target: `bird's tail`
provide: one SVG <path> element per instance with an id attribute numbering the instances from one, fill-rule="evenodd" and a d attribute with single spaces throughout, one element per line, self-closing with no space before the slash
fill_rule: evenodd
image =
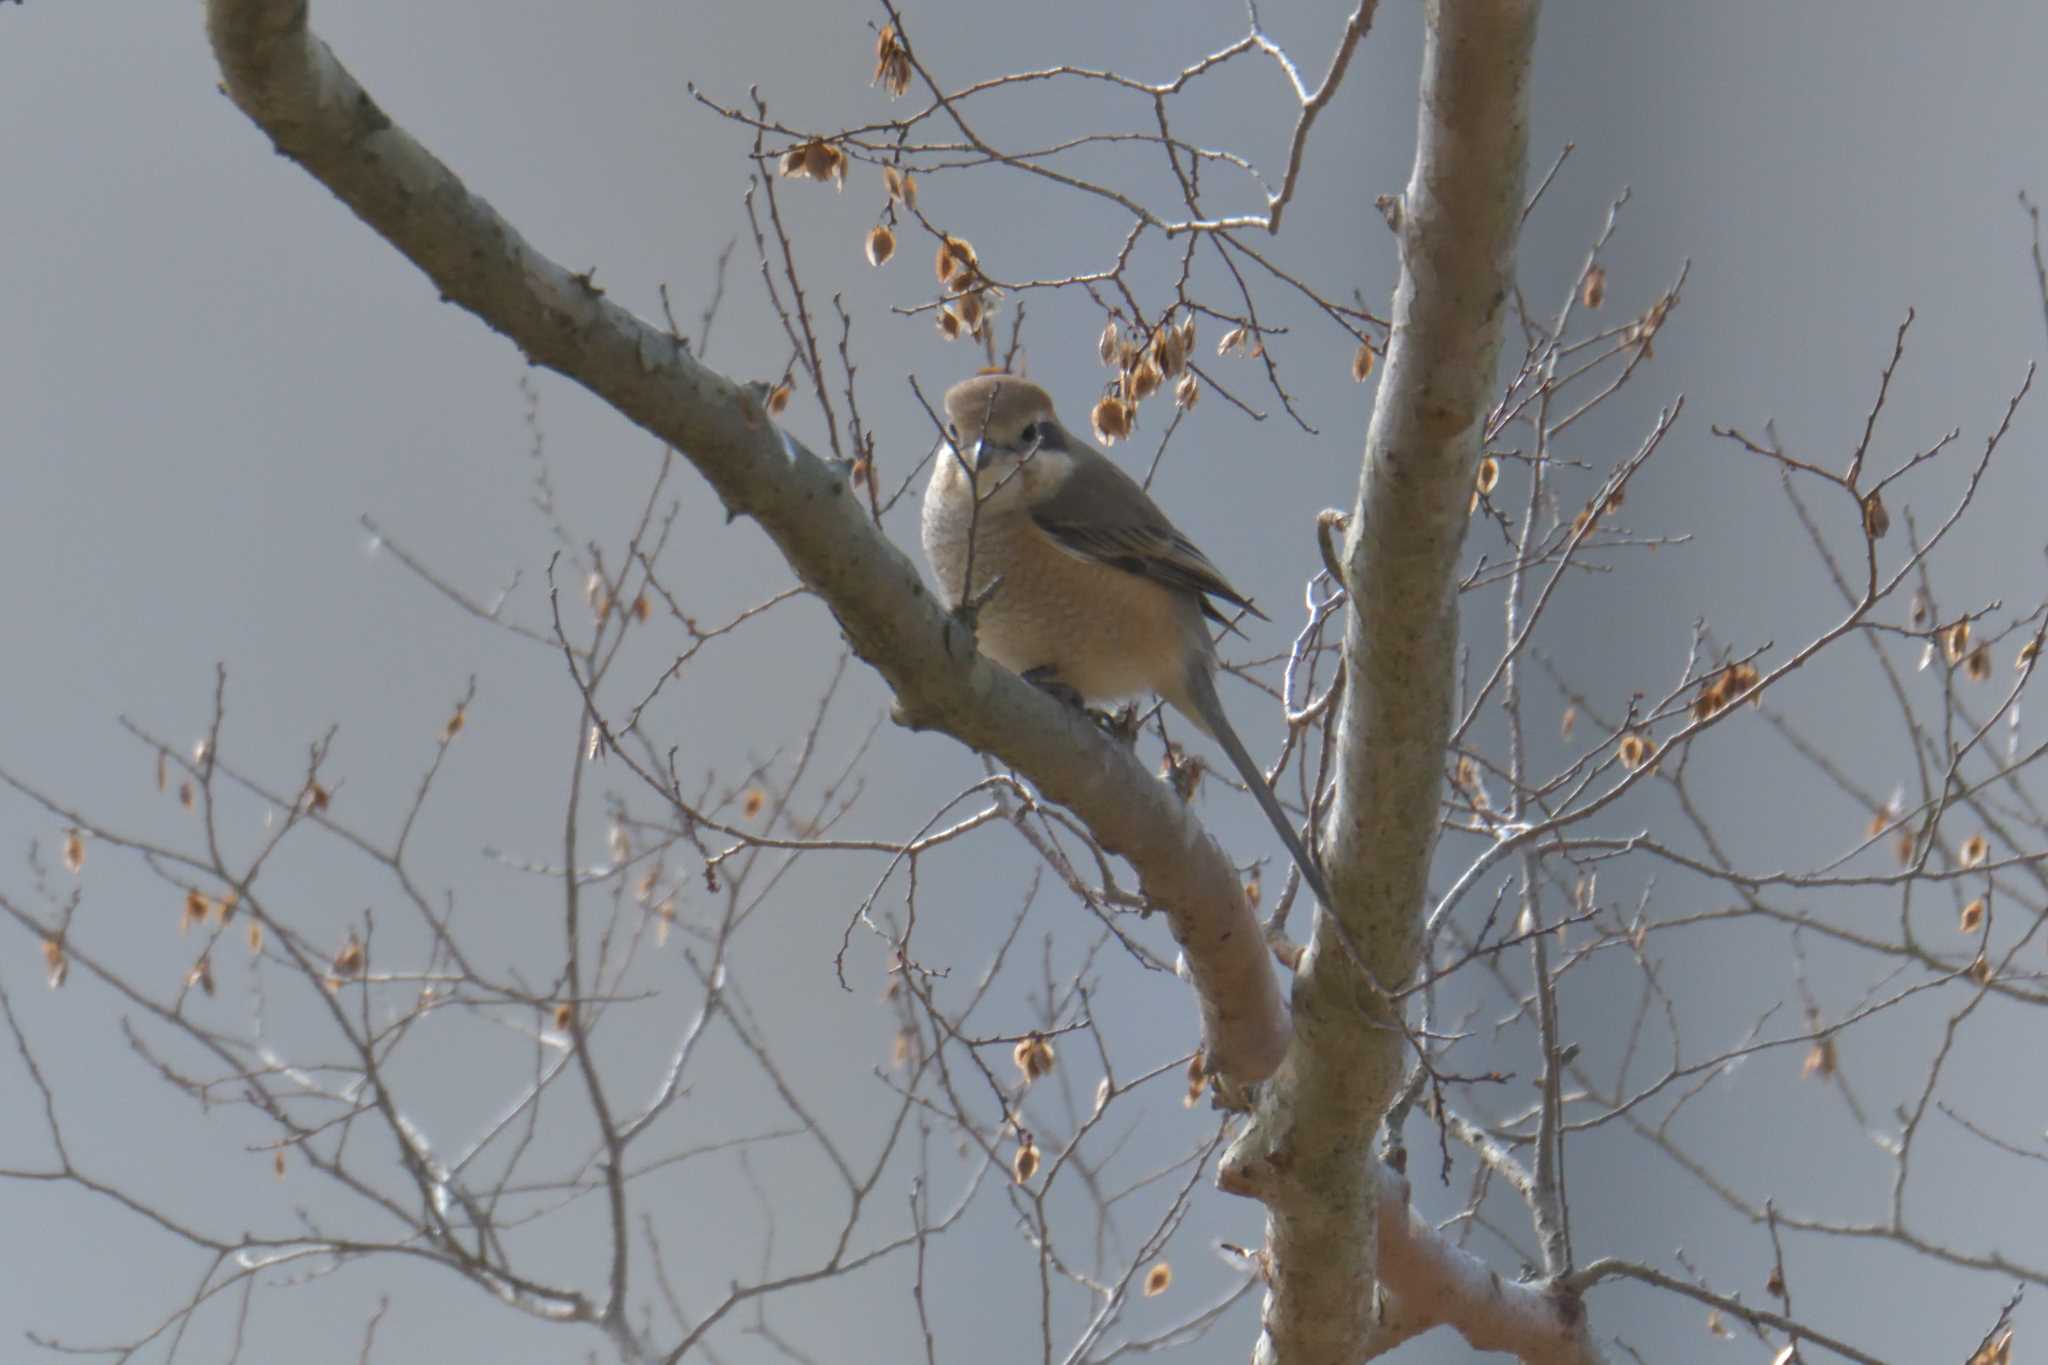
<path id="1" fill-rule="evenodd" d="M 1167 699 L 1212 737 L 1223 749 L 1275 829 L 1296 864 L 1306 884 L 1327 909 L 1334 905 L 1321 871 L 1308 852 L 1292 822 L 1267 783 L 1262 770 L 1243 745 L 1226 717 L 1214 684 L 1213 661 L 1199 656 L 1190 659 L 1184 684 L 1184 697 L 1171 697 Z"/>

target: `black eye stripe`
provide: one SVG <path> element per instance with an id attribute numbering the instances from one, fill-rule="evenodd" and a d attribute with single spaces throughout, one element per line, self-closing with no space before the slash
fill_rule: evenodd
<path id="1" fill-rule="evenodd" d="M 1023 433 L 1023 438 L 1026 443 L 1050 449 L 1059 450 L 1065 448 L 1064 435 L 1057 423 L 1049 419 L 1042 419 L 1027 425 Z"/>

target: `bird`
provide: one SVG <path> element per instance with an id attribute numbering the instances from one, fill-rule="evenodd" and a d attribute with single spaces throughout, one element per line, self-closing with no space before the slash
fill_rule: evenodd
<path id="1" fill-rule="evenodd" d="M 1046 390 L 1011 373 L 985 373 L 958 383 L 944 397 L 949 430 L 936 452 L 922 507 L 922 542 L 943 602 L 954 611 L 970 603 L 978 647 L 993 661 L 1074 704 L 1117 701 L 1152 691 L 1222 748 L 1277 832 L 1310 889 L 1327 906 L 1332 905 L 1325 878 L 1225 714 L 1214 681 L 1218 662 L 1209 622 L 1232 626 L 1217 601 L 1267 619 L 1168 518 L 1142 486 L 1108 457 L 1061 425 Z"/>

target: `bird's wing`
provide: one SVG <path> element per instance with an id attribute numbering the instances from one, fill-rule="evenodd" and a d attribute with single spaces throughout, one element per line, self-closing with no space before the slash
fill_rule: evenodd
<path id="1" fill-rule="evenodd" d="M 1073 473 L 1054 493 L 1031 508 L 1032 521 L 1067 552 L 1155 580 L 1169 587 L 1197 594 L 1207 615 L 1219 621 L 1227 619 L 1207 600 L 1213 596 L 1266 619 L 1253 603 L 1232 587 L 1204 553 L 1175 528 L 1139 484 L 1107 459 L 1078 462 Z"/>

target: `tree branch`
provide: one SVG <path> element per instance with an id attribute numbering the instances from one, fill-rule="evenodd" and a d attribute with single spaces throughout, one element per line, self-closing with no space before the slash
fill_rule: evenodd
<path id="1" fill-rule="evenodd" d="M 432 279 L 441 292 L 514 342 L 528 358 L 581 384 L 687 456 L 733 514 L 757 520 L 807 586 L 829 605 L 853 647 L 894 688 L 905 724 L 944 732 L 1007 763 L 1084 820 L 1106 848 L 1131 860 L 1149 897 L 1166 907 L 1198 990 L 1210 1065 L 1235 1080 L 1254 1080 L 1272 1073 L 1288 1045 L 1289 1023 L 1255 919 L 1229 859 L 1171 791 L 1090 722 L 974 653 L 969 633 L 935 603 L 911 562 L 878 532 L 849 491 L 845 470 L 820 460 L 770 423 L 759 399 L 698 362 L 677 338 L 611 303 L 588 275 L 572 274 L 548 259 L 381 110 L 308 28 L 305 0 L 210 0 L 207 26 L 229 95 L 275 143 Z"/>
<path id="2" fill-rule="evenodd" d="M 1297 1043 L 1250 1126 L 1224 1159 L 1222 1184 L 1266 1202 L 1273 1274 L 1256 1361 L 1348 1363 L 1390 1345 L 1375 1309 L 1377 1200 L 1369 1161 L 1370 1137 L 1401 1083 L 1404 1040 L 1401 1007 L 1388 996 L 1415 968 L 1451 711 L 1457 624 L 1454 584 L 1510 293 L 1525 174 L 1528 74 L 1538 6 L 1535 0 L 1459 4 L 1436 0 L 1428 9 L 1417 154 L 1398 223 L 1402 262 L 1386 368 L 1370 429 L 1343 565 L 1353 607 L 1345 646 L 1348 685 L 1341 701 L 1336 796 L 1324 835 L 1341 923 L 1321 914 L 1295 984 Z"/>

